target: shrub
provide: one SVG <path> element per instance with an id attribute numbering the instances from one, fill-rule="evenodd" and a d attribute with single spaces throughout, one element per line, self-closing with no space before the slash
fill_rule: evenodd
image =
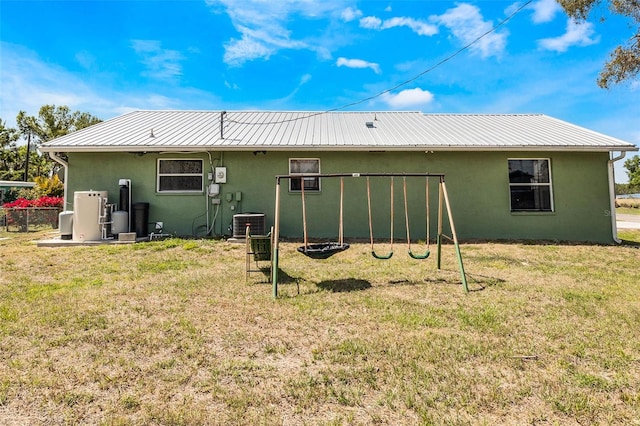
<path id="1" fill-rule="evenodd" d="M 617 198 L 616 201 L 616 207 L 635 208 L 640 208 L 640 199 L 636 198 Z"/>
<path id="2" fill-rule="evenodd" d="M 56 197 L 44 196 L 35 200 L 31 200 L 24 198 L 19 198 L 12 202 L 6 203 L 1 207 L 6 208 L 18 208 L 41 207 L 54 207 L 63 208 L 63 197 Z"/>
<path id="3" fill-rule="evenodd" d="M 42 197 L 62 197 L 64 194 L 64 185 L 57 175 L 55 175 L 51 178 L 39 176 L 34 179 L 35 185 L 33 188 L 23 189 L 19 191 L 19 197 L 31 200 L 35 200 Z"/>
<path id="4" fill-rule="evenodd" d="M 63 197 L 53 197 L 45 196 L 34 200 L 29 200 L 25 198 L 19 198 L 16 200 L 2 205 L 5 216 L 5 224 L 7 227 L 12 226 L 17 226 L 21 232 L 27 232 L 31 226 L 39 226 L 46 225 L 54 228 L 58 226 L 58 215 L 63 206 Z"/>

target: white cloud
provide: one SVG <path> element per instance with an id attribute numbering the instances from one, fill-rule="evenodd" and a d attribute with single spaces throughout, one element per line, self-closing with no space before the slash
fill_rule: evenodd
<path id="1" fill-rule="evenodd" d="M 434 98 L 433 94 L 427 90 L 423 90 L 419 88 L 410 89 L 404 90 L 396 94 L 385 93 L 382 97 L 382 100 L 388 105 L 393 108 L 408 108 L 423 107 L 433 102 Z"/>
<path id="2" fill-rule="evenodd" d="M 312 75 L 308 73 L 307 73 L 303 75 L 300 80 L 300 85 L 306 84 L 307 83 L 312 79 Z"/>
<path id="3" fill-rule="evenodd" d="M 232 39 L 229 42 L 225 43 L 225 52 L 223 58 L 224 62 L 233 66 L 241 66 L 244 62 L 254 60 L 259 58 L 268 59 L 271 55 L 276 50 L 276 46 L 270 46 L 266 43 L 257 39 L 247 31 L 240 40 Z M 278 47 L 286 47 L 281 45 Z"/>
<path id="4" fill-rule="evenodd" d="M 239 86 L 235 83 L 232 83 L 226 80 L 224 82 L 225 87 L 226 87 L 229 89 L 235 90 L 239 90 Z"/>
<path id="5" fill-rule="evenodd" d="M 412 18 L 404 17 L 395 17 L 388 20 L 385 20 L 382 25 L 382 29 L 386 29 L 391 28 L 405 26 L 409 28 L 417 34 L 419 35 L 430 36 L 438 33 L 438 29 L 437 26 L 418 20 Z"/>
<path id="6" fill-rule="evenodd" d="M 375 73 L 379 74 L 381 72 L 379 64 L 366 61 L 359 59 L 348 59 L 343 57 L 339 57 L 336 63 L 338 67 L 344 66 L 350 68 L 357 68 L 361 69 L 368 68 L 372 69 Z"/>
<path id="7" fill-rule="evenodd" d="M 66 105 L 73 109 L 89 103 L 103 104 L 108 101 L 94 94 L 84 81 L 61 68 L 44 62 L 33 52 L 14 45 L 2 42 L 0 48 L 2 55 L 2 67 L 0 71 L 0 87 L 2 87 L 2 95 L 0 99 L 0 118 L 7 121 L 9 126 L 14 126 L 16 117 L 19 111 L 25 111 L 31 115 L 35 115 L 41 106 L 47 104 Z M 94 116 L 97 112 L 90 111 Z"/>
<path id="8" fill-rule="evenodd" d="M 318 46 L 315 48 L 315 52 L 317 55 L 318 59 L 324 61 L 331 60 L 333 57 L 330 49 L 326 47 L 322 46 Z"/>
<path id="9" fill-rule="evenodd" d="M 312 75 L 308 73 L 306 73 L 301 76 L 297 86 L 294 89 L 287 97 L 287 99 L 292 99 L 304 85 L 306 85 L 312 79 Z"/>
<path id="10" fill-rule="evenodd" d="M 36 115 L 40 107 L 47 104 L 66 105 L 73 111 L 77 110 L 87 112 L 102 119 L 106 119 L 138 109 L 216 108 L 220 101 L 209 93 L 189 88 L 173 88 L 160 95 L 150 90 L 142 92 L 120 91 L 109 86 L 106 79 L 99 78 L 94 70 L 85 76 L 72 72 L 42 59 L 33 51 L 11 44 L 0 42 L 2 65 L 0 69 L 0 85 L 2 92 L 0 99 L 0 118 L 7 121 L 9 127 L 15 127 L 15 119 L 19 111 L 24 110 L 30 115 Z"/>
<path id="11" fill-rule="evenodd" d="M 532 21 L 537 24 L 542 23 L 550 22 L 554 19 L 556 14 L 562 10 L 560 5 L 557 0 L 538 0 L 527 7 L 533 10 Z"/>
<path id="12" fill-rule="evenodd" d="M 396 17 L 385 20 L 384 21 L 374 16 L 368 16 L 360 19 L 360 27 L 367 29 L 383 30 L 398 27 L 407 27 L 409 28 L 418 35 L 429 36 L 436 34 L 438 30 L 437 26 L 418 20 L 408 17 Z"/>
<path id="13" fill-rule="evenodd" d="M 177 50 L 163 49 L 159 40 L 132 40 L 131 45 L 134 50 L 141 58 L 141 62 L 146 66 L 147 70 L 143 75 L 162 80 L 167 80 L 182 76 L 182 67 L 180 63 L 186 58 Z"/>
<path id="14" fill-rule="evenodd" d="M 359 23 L 361 28 L 370 29 L 381 29 L 382 24 L 382 20 L 381 19 L 374 16 L 369 16 L 362 18 Z"/>
<path id="15" fill-rule="evenodd" d="M 96 64 L 96 59 L 94 55 L 88 51 L 84 50 L 76 53 L 75 58 L 77 63 L 84 68 L 88 70 L 93 69 Z"/>
<path id="16" fill-rule="evenodd" d="M 542 49 L 555 51 L 558 52 L 564 52 L 573 46 L 586 46 L 598 43 L 600 38 L 598 36 L 594 37 L 594 32 L 593 24 L 588 22 L 582 23 L 578 23 L 568 18 L 565 34 L 558 37 L 548 38 L 538 40 L 538 44 Z"/>
<path id="17" fill-rule="evenodd" d="M 348 0 L 319 1 L 307 0 L 280 0 L 276 1 L 256 0 L 205 0 L 215 12 L 224 12 L 230 17 L 232 24 L 241 36 L 229 40 L 225 45 L 224 62 L 231 66 L 241 66 L 248 61 L 260 59 L 267 59 L 281 49 L 307 49 L 317 52 L 319 58 L 324 59 L 330 56 L 325 46 L 317 40 L 299 39 L 294 36 L 287 26 L 292 17 L 312 19 L 340 17 L 340 10 L 344 14 L 346 9 L 344 4 L 353 2 Z M 358 10 L 351 8 L 351 13 L 357 16 Z"/>
<path id="18" fill-rule="evenodd" d="M 485 21 L 480 12 L 479 8 L 473 5 L 463 3 L 458 5 L 454 8 L 448 10 L 442 15 L 429 17 L 432 21 L 445 26 L 450 29 L 454 36 L 458 39 L 465 45 L 469 44 L 492 29 L 493 25 L 491 21 Z M 470 50 L 479 51 L 482 57 L 499 56 L 504 50 L 508 33 L 506 31 L 500 32 L 495 31 L 486 35 L 470 47 Z"/>
<path id="19" fill-rule="evenodd" d="M 392 12 L 392 7 L 393 6 L 389 5 L 384 9 L 385 11 L 386 12 Z"/>
<path id="20" fill-rule="evenodd" d="M 361 17 L 362 15 L 362 11 L 356 8 L 356 9 L 349 7 L 348 7 L 342 11 L 341 15 L 341 19 L 346 22 L 350 22 Z"/>
<path id="21" fill-rule="evenodd" d="M 307 83 L 311 81 L 313 75 L 306 73 L 301 76 L 297 85 L 290 93 L 283 97 L 272 101 L 272 108 L 277 109 L 285 109 L 289 108 L 289 104 L 293 101 L 298 93 Z"/>

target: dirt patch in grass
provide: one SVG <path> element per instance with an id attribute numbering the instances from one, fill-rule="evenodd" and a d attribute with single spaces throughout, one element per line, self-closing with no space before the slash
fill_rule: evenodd
<path id="1" fill-rule="evenodd" d="M 640 416 L 640 345 L 636 336 L 640 325 L 640 250 L 632 246 L 497 244 L 464 244 L 462 251 L 472 293 L 464 294 L 452 246 L 443 247 L 443 270 L 436 270 L 435 259 L 413 260 L 398 247 L 392 260 L 373 260 L 366 244 L 354 244 L 351 249 L 322 262 L 297 254 L 295 242 L 281 245 L 280 267 L 287 278 L 280 286 L 281 298 L 273 301 L 267 277 L 255 273 L 245 286 L 245 246 L 210 240 L 169 240 L 123 246 L 36 248 L 32 241 L 46 234 L 13 235 L 0 242 L 0 424 L 156 424 L 173 425 L 238 424 L 633 424 Z"/>

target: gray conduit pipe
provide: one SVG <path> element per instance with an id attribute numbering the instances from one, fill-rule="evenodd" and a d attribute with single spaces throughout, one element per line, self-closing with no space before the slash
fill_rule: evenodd
<path id="1" fill-rule="evenodd" d="M 54 152 L 49 152 L 48 154 L 52 160 L 58 163 L 63 166 L 64 170 L 64 183 L 63 181 L 64 189 L 64 195 L 63 210 L 67 210 L 67 193 L 68 171 L 68 163 L 58 156 L 58 153 Z"/>
<path id="2" fill-rule="evenodd" d="M 615 200 L 615 191 L 614 168 L 614 163 L 622 158 L 626 155 L 626 151 L 621 151 L 619 155 L 612 158 L 608 160 L 608 176 L 609 184 L 610 206 L 610 213 L 612 229 L 612 235 L 613 239 L 617 244 L 621 244 L 622 240 L 618 238 L 616 219 Z"/>

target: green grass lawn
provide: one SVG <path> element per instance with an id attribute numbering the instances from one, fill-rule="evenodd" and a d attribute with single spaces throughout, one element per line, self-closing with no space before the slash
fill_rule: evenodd
<path id="1" fill-rule="evenodd" d="M 624 229 L 618 231 L 618 236 L 623 242 L 623 244 L 632 245 L 640 245 L 640 230 L 632 230 Z"/>
<path id="2" fill-rule="evenodd" d="M 434 258 L 413 261 L 400 244 L 389 261 L 372 259 L 367 244 L 354 244 L 351 249 L 320 262 L 298 254 L 294 242 L 281 244 L 281 299 L 273 300 L 267 276 L 255 273 L 245 285 L 245 245 L 209 240 L 168 240 L 117 246 L 37 248 L 32 240 L 50 236 L 44 232 L 30 234 L 0 234 L 0 284 L 0 424 L 194 425 L 401 424 L 637 424 L 640 417 L 640 250 L 637 245 L 462 244 L 462 252 L 472 292 L 463 292 L 452 245 L 443 246 L 443 269 L 437 271 Z M 625 231 L 624 240 L 640 242 L 640 231 Z"/>
<path id="3" fill-rule="evenodd" d="M 619 214 L 629 214 L 640 215 L 640 208 L 621 207 L 617 207 L 619 208 L 616 208 L 616 213 Z"/>

